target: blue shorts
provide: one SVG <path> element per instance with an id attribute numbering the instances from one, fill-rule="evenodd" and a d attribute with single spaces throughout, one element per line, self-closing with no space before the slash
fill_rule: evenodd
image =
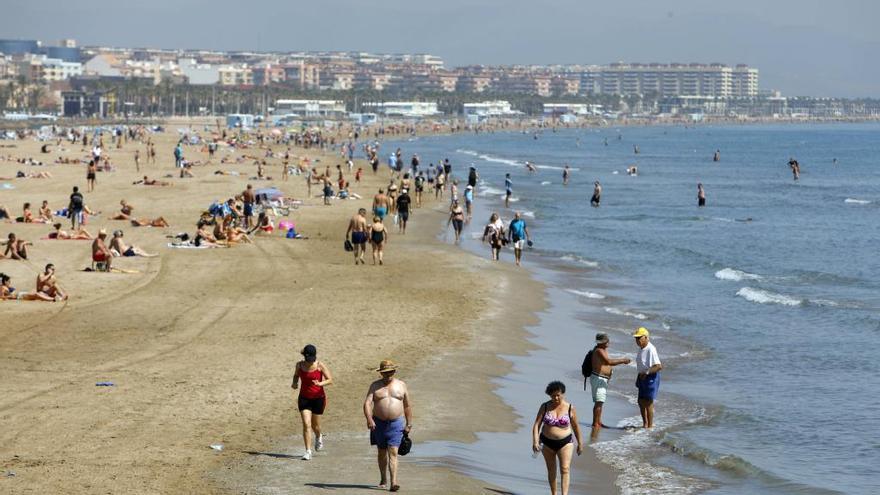
<path id="1" fill-rule="evenodd" d="M 248 217 L 253 216 L 253 204 L 249 203 L 244 203 L 244 215 Z"/>
<path id="2" fill-rule="evenodd" d="M 660 373 L 648 374 L 644 379 L 637 379 L 636 386 L 638 389 L 638 398 L 641 399 L 655 400 L 656 397 L 659 390 L 660 380 Z"/>
<path id="3" fill-rule="evenodd" d="M 375 215 L 381 219 L 384 219 L 387 213 L 387 209 L 384 207 L 376 207 L 374 211 Z"/>
<path id="4" fill-rule="evenodd" d="M 351 242 L 356 245 L 362 244 L 366 244 L 367 240 L 367 236 L 366 232 L 352 232 L 351 237 Z"/>
<path id="5" fill-rule="evenodd" d="M 370 444 L 376 446 L 381 449 L 385 449 L 389 447 L 399 447 L 401 443 L 405 426 L 405 418 L 402 416 L 395 419 L 387 421 L 373 417 L 376 427 L 370 432 Z"/>

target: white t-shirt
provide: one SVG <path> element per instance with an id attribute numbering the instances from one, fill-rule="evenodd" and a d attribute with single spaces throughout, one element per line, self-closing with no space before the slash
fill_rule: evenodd
<path id="1" fill-rule="evenodd" d="M 657 364 L 661 364 L 656 348 L 650 341 L 648 344 L 637 352 L 636 361 L 637 369 L 638 373 L 644 373 L 653 366 Z"/>

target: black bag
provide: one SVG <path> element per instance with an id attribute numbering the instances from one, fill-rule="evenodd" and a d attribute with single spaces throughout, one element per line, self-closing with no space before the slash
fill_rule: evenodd
<path id="1" fill-rule="evenodd" d="M 582 364 L 581 370 L 584 378 L 584 390 L 586 390 L 587 381 L 589 377 L 592 373 L 592 358 L 595 348 L 589 351 L 586 355 Z"/>
<path id="2" fill-rule="evenodd" d="M 345 251 L 350 252 L 354 251 L 354 248 L 350 240 L 346 239 L 344 243 L 344 247 Z"/>
<path id="3" fill-rule="evenodd" d="M 404 431 L 400 446 L 398 448 L 398 455 L 403 456 L 407 455 L 411 450 L 412 445 L 412 441 L 409 437 L 408 432 Z"/>

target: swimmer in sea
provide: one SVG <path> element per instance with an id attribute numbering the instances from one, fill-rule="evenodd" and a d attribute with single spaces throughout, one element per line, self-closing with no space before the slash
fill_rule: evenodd
<path id="1" fill-rule="evenodd" d="M 799 164 L 797 160 L 793 158 L 792 157 L 788 163 L 788 164 L 792 172 L 794 181 L 798 181 L 799 179 L 800 169 Z"/>
<path id="2" fill-rule="evenodd" d="M 702 207 L 706 206 L 706 194 L 703 186 L 702 183 L 698 183 L 698 207 Z"/>
<path id="3" fill-rule="evenodd" d="M 595 207 L 599 207 L 601 199 L 602 189 L 599 181 L 595 181 L 593 194 L 591 200 L 590 199 L 591 206 Z"/>
<path id="4" fill-rule="evenodd" d="M 562 175 L 563 181 L 563 185 L 567 187 L 570 177 L 570 169 L 569 165 L 565 165 Z"/>

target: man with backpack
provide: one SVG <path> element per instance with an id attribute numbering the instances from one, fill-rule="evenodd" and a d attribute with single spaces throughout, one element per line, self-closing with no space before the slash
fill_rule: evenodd
<path id="1" fill-rule="evenodd" d="M 590 381 L 592 398 L 594 403 L 592 428 L 596 433 L 603 425 L 601 421 L 602 409 L 607 396 L 607 387 L 612 375 L 612 367 L 631 363 L 630 358 L 611 359 L 607 351 L 610 341 L 607 333 L 597 333 L 595 338 L 596 344 L 594 348 L 588 352 L 582 365 L 582 373 L 585 378 L 585 388 L 587 379 Z"/>

